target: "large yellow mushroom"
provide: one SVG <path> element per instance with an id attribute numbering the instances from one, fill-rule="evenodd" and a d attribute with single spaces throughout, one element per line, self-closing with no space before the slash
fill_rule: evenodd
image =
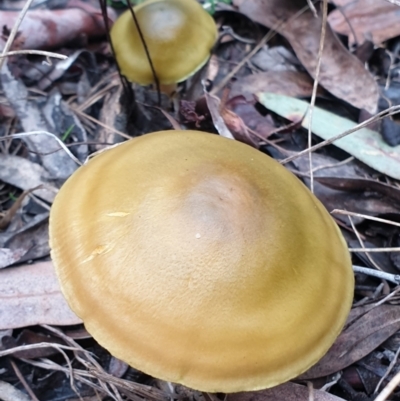
<path id="1" fill-rule="evenodd" d="M 114 355 L 136 368 L 156 377 L 208 392 L 234 392 L 271 387 L 295 377 L 317 362 L 326 352 L 341 331 L 352 303 L 354 282 L 350 259 L 346 244 L 333 220 L 318 200 L 298 179 L 270 157 L 244 144 L 214 135 L 193 131 L 167 131 L 149 134 L 126 142 L 95 157 L 73 174 L 57 195 L 50 216 L 51 255 L 66 299 L 96 340 Z"/>

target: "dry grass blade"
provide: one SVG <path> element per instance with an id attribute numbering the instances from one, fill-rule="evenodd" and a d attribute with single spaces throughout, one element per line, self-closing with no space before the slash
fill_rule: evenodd
<path id="1" fill-rule="evenodd" d="M 43 186 L 40 185 L 36 187 L 28 190 L 23 191 L 10 208 L 6 212 L 3 217 L 0 218 L 0 230 L 4 230 L 8 226 L 20 207 L 21 207 L 23 201 L 27 195 Z"/>
<path id="2" fill-rule="evenodd" d="M 270 40 L 276 35 L 275 29 L 271 29 L 261 40 L 230 72 L 224 79 L 209 92 L 212 95 L 216 95 L 220 90 L 226 86 L 226 85 L 235 75 L 255 54 Z M 296 18 L 303 13 L 309 9 L 309 6 L 307 5 L 297 12 L 293 17 L 286 21 L 281 22 L 278 27 L 282 27 L 290 23 L 291 20 Z"/>
<path id="3" fill-rule="evenodd" d="M 360 234 L 356 228 L 352 218 L 351 216 L 348 216 L 349 222 L 350 220 L 351 227 L 359 242 L 363 250 L 365 249 L 364 242 Z M 382 270 L 369 253 L 366 253 L 366 255 L 371 264 L 378 270 Z"/>
<path id="4" fill-rule="evenodd" d="M 395 355 L 394 356 L 392 361 L 391 361 L 389 366 L 385 373 L 381 378 L 378 383 L 374 392 L 375 393 L 377 393 L 378 392 L 380 387 L 392 370 L 396 364 L 400 353 L 400 347 L 398 347 L 398 348 Z"/>
<path id="5" fill-rule="evenodd" d="M 16 51 L 10 51 L 4 54 L 0 54 L 0 58 L 3 58 L 11 56 L 28 54 L 29 55 L 40 55 L 46 57 L 47 59 L 52 58 L 56 58 L 61 59 L 63 60 L 68 58 L 69 57 L 61 54 L 50 52 L 38 50 L 18 50 Z"/>
<path id="6" fill-rule="evenodd" d="M 114 128 L 103 123 L 93 117 L 74 107 L 71 107 L 72 110 L 76 112 L 79 116 L 92 122 L 116 134 L 126 139 L 132 139 L 132 137 L 127 134 L 124 133 L 115 129 Z"/>
<path id="7" fill-rule="evenodd" d="M 55 334 L 62 339 L 73 348 L 77 348 L 80 352 L 81 351 L 84 358 L 81 356 L 79 352 L 74 352 L 76 359 L 84 366 L 88 369 L 94 368 L 104 373 L 104 371 L 100 364 L 96 360 L 90 353 L 85 352 L 84 348 L 83 348 L 72 339 L 66 335 L 61 331 L 51 326 L 43 325 L 43 327 Z M 113 385 L 103 381 L 99 381 L 100 386 L 106 393 L 112 392 L 115 396 L 114 400 L 120 401 L 120 396 L 117 390 Z"/>
<path id="8" fill-rule="evenodd" d="M 60 149 L 63 149 L 68 156 L 76 163 L 79 165 L 83 165 L 82 164 L 71 152 L 61 140 L 55 135 L 49 132 L 45 131 L 30 131 L 32 132 L 18 133 L 17 133 L 5 136 L 1 138 L 0 137 L 0 141 L 16 138 L 20 138 L 28 136 L 37 135 L 44 135 L 49 136 L 55 140 L 60 145 Z"/>
<path id="9" fill-rule="evenodd" d="M 312 125 L 312 120 L 313 112 L 316 100 L 318 86 L 321 67 L 322 56 L 323 52 L 326 33 L 326 29 L 328 9 L 328 0 L 323 0 L 322 15 L 322 21 L 321 34 L 318 53 L 317 58 L 317 64 L 316 68 L 315 77 L 310 105 L 308 112 L 310 122 L 308 128 L 308 148 L 312 148 L 312 133 L 311 129 Z M 310 152 L 309 155 L 310 184 L 310 189 L 314 194 L 314 177 L 313 173 L 312 152 Z M 315 14 L 317 18 L 316 11 L 312 3 L 311 2 L 311 9 Z"/>
<path id="10" fill-rule="evenodd" d="M 43 348 L 52 347 L 58 350 L 63 356 L 68 366 L 68 370 L 72 373 L 72 365 L 70 360 L 64 350 L 74 350 L 74 347 L 64 346 L 59 344 L 49 343 L 40 343 L 36 344 L 14 347 L 0 352 L 0 357 L 12 354 L 18 351 L 29 350 L 27 349 Z M 75 387 L 72 374 L 70 377 L 70 384 L 72 389 L 78 394 L 78 392 Z M 83 352 L 88 353 L 87 350 Z"/>
<path id="11" fill-rule="evenodd" d="M 44 324 L 43 327 L 60 337 L 73 348 L 75 349 L 75 358 L 87 369 L 84 374 L 96 379 L 98 382 L 101 390 L 110 396 L 115 400 L 120 400 L 118 391 L 142 398 L 155 401 L 165 401 L 169 397 L 163 392 L 155 388 L 126 380 L 115 377 L 106 372 L 90 353 L 87 352 L 72 339 L 59 330 L 53 327 Z M 84 358 L 76 351 L 78 350 L 84 352 Z M 115 394 L 112 396 L 109 394 Z"/>
<path id="12" fill-rule="evenodd" d="M 394 248 L 389 247 L 387 248 L 349 248 L 349 251 L 352 252 L 376 253 L 381 252 L 400 252 L 400 247 L 392 247 Z"/>
<path id="13" fill-rule="evenodd" d="M 60 365 L 48 359 L 43 358 L 39 361 L 35 361 L 24 359 L 20 359 L 30 365 L 43 369 L 62 372 L 68 376 L 72 382 L 79 381 L 96 390 L 110 397 L 116 401 L 122 401 L 122 399 L 119 395 L 117 396 L 108 389 L 101 386 L 97 384 L 90 380 L 93 376 L 86 370 L 77 369 L 73 368 L 68 368 Z M 77 395 L 79 398 L 79 393 L 76 388 L 71 386 Z"/>
<path id="14" fill-rule="evenodd" d="M 2 52 L 2 58 L 0 58 L 0 71 L 6 58 L 4 56 L 8 53 L 17 34 L 20 25 L 24 17 L 33 1 L 34 0 L 27 0 L 19 15 L 17 20 L 14 25 L 9 35 Z"/>
<path id="15" fill-rule="evenodd" d="M 13 360 L 10 360 L 11 365 L 16 375 L 22 384 L 26 391 L 29 395 L 31 397 L 32 401 L 39 401 L 39 400 L 33 392 L 32 390 L 26 381 L 21 372 L 16 364 Z"/>
<path id="16" fill-rule="evenodd" d="M 400 383 L 400 372 L 398 372 L 390 381 L 387 385 L 382 391 L 375 399 L 375 401 L 386 401 L 390 395 Z"/>
<path id="17" fill-rule="evenodd" d="M 74 348 L 74 347 L 57 344 L 51 343 L 44 342 L 40 343 L 20 346 L 19 346 L 0 351 L 0 357 L 11 355 L 17 352 L 22 351 L 29 350 L 37 348 L 46 348 L 50 347 L 54 348 L 59 351 L 65 350 L 74 351 L 79 351 L 84 352 L 88 354 L 90 354 L 90 352 L 82 349 L 83 348 Z"/>
<path id="18" fill-rule="evenodd" d="M 363 214 L 346 211 L 346 210 L 335 209 L 330 213 L 334 214 L 338 214 L 352 216 L 364 218 L 368 220 L 371 220 L 388 224 L 400 227 L 400 223 L 399 223 L 385 219 L 375 217 Z"/>

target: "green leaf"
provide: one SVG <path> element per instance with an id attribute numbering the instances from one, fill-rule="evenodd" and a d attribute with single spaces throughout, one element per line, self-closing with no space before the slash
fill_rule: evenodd
<path id="1" fill-rule="evenodd" d="M 347 152 L 356 158 L 374 169 L 395 179 L 400 179 L 400 146 L 392 147 L 385 143 L 379 133 L 367 128 L 363 128 L 332 143 Z M 299 120 L 304 116 L 308 109 L 309 103 L 295 98 L 269 93 L 258 93 L 257 97 L 260 103 L 270 110 L 291 121 Z M 316 135 L 326 140 L 353 128 L 358 124 L 354 122 L 317 107 L 313 109 L 312 122 L 312 132 Z M 302 126 L 307 129 L 309 125 L 309 118 L 307 117 L 302 122 Z"/>

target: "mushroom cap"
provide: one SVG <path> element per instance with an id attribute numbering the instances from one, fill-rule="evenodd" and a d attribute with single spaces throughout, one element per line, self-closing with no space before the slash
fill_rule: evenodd
<path id="1" fill-rule="evenodd" d="M 292 174 L 273 159 L 245 144 L 215 135 L 192 131 L 164 131 L 138 137 L 100 154 L 76 171 L 60 190 L 51 209 L 50 224 L 51 255 L 66 299 L 94 338 L 112 354 L 136 368 L 161 379 L 180 383 L 199 390 L 214 392 L 233 392 L 266 388 L 282 383 L 304 372 L 324 355 L 342 329 L 352 303 L 354 282 L 350 257 L 344 240 L 334 221 L 314 195 Z"/>
<path id="2" fill-rule="evenodd" d="M 214 20 L 201 6 L 196 0 L 148 0 L 134 7 L 137 19 L 148 49 L 158 78 L 161 84 L 173 84 L 184 80 L 201 68 L 209 58 L 211 50 L 217 38 L 217 30 Z M 126 10 L 115 22 L 110 33 L 116 58 L 122 73 L 131 81 L 144 85 L 153 83 L 154 79 L 146 53 L 130 11 Z"/>

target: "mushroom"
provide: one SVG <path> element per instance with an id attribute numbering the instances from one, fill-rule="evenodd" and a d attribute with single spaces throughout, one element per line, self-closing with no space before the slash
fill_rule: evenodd
<path id="1" fill-rule="evenodd" d="M 163 85 L 172 85 L 185 80 L 200 69 L 207 61 L 217 37 L 217 30 L 214 20 L 201 6 L 196 0 L 148 0 L 134 7 L 136 17 L 151 58 L 159 83 Z M 129 80 L 144 85 L 154 83 L 154 76 L 139 33 L 129 9 L 117 19 L 112 28 L 110 34 L 116 58 L 122 74 Z"/>
<path id="2" fill-rule="evenodd" d="M 212 392 L 234 392 L 267 388 L 280 384 L 304 372 L 324 355 L 341 331 L 352 304 L 354 281 L 349 253 L 345 242 L 336 224 L 316 197 L 291 173 L 273 159 L 243 143 L 210 134 L 194 131 L 162 131 L 135 138 L 96 156 L 69 178 L 57 195 L 50 214 L 50 234 L 51 254 L 64 295 L 73 310 L 83 321 L 93 337 L 113 355 L 134 367 L 160 379 L 183 384 L 195 389 Z"/>

